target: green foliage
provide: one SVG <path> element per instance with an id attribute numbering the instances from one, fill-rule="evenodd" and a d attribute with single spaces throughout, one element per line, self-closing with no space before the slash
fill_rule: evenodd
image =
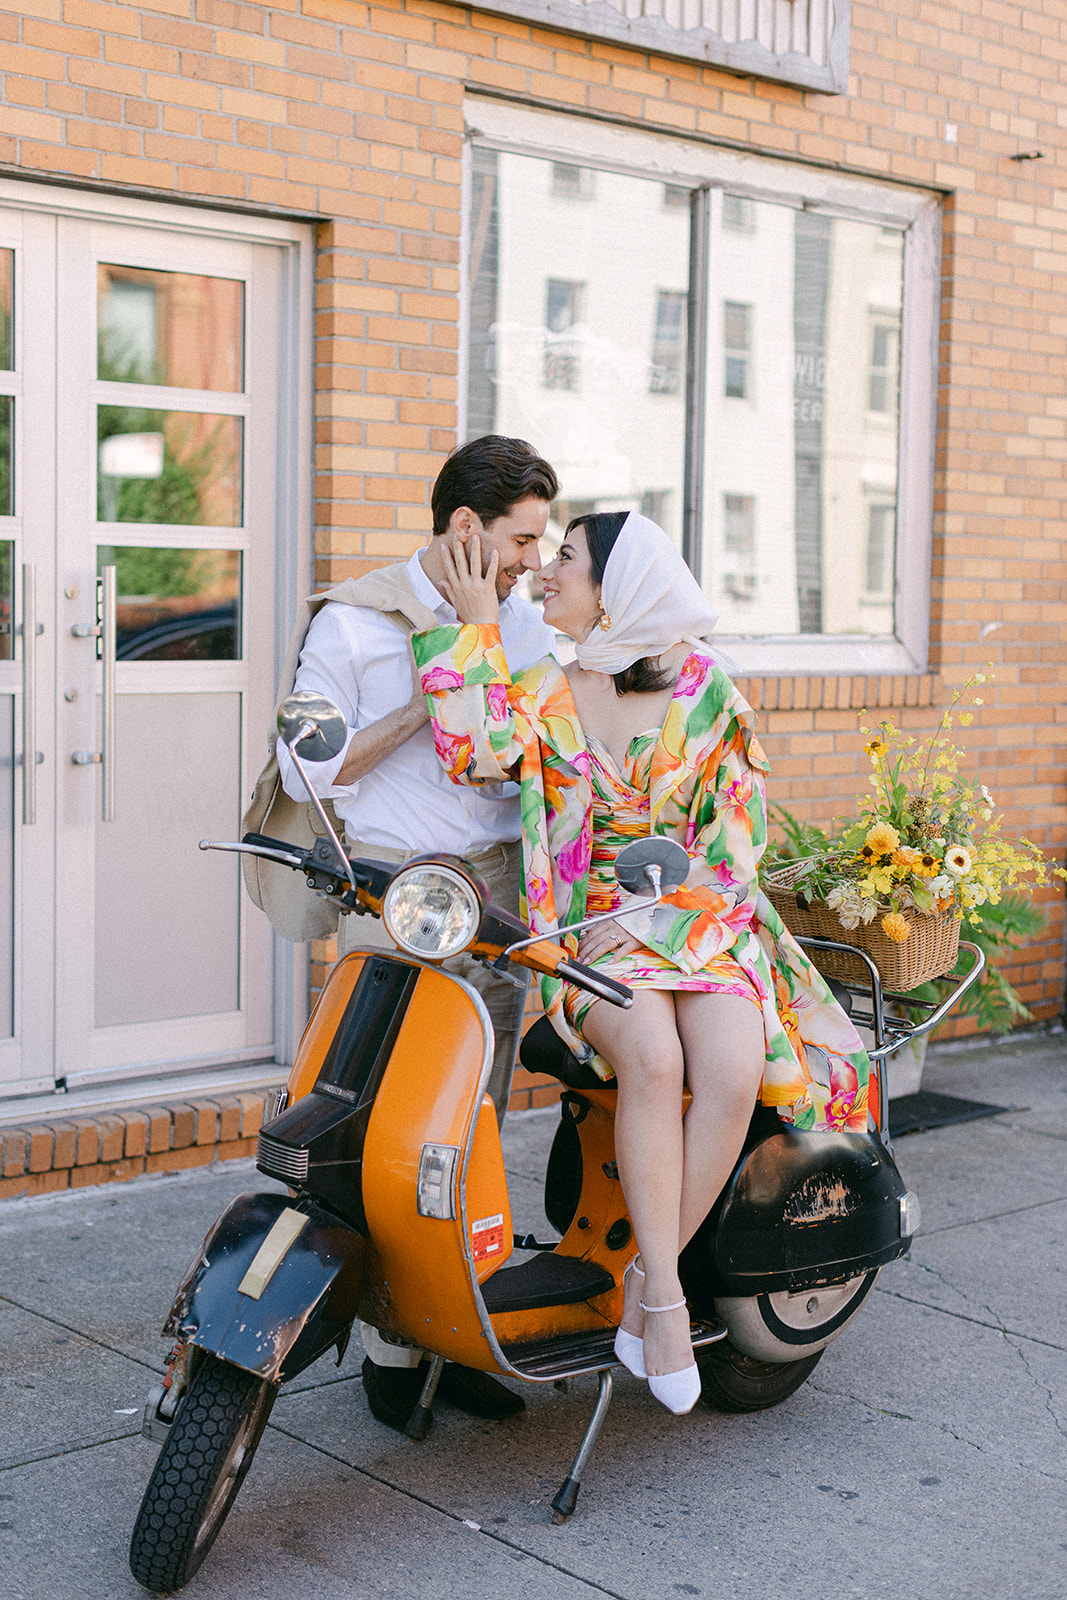
<path id="1" fill-rule="evenodd" d="M 973 910 L 965 914 L 961 926 L 961 938 L 977 945 L 986 957 L 986 968 L 977 984 L 964 996 L 959 1006 L 960 1014 L 973 1016 L 981 1030 L 1000 1035 L 1008 1033 L 1014 1027 L 1033 1020 L 1033 1015 L 1023 1003 L 1017 992 L 994 964 L 994 958 L 1024 945 L 1042 934 L 1046 926 L 1046 916 L 1023 891 L 1006 892 L 997 903 L 985 903 L 979 913 Z M 911 992 L 915 999 L 937 1003 L 943 998 L 942 984 L 965 975 L 971 964 L 969 952 L 963 952 L 952 973 L 944 979 L 928 982 Z M 917 1022 L 927 1013 L 916 1009 L 908 1014 Z"/>
<path id="2" fill-rule="evenodd" d="M 99 558 L 100 566 L 115 564 L 118 594 L 122 597 L 151 597 L 155 599 L 196 594 L 201 588 L 201 569 L 205 552 L 189 549 L 114 546 L 100 548 Z"/>

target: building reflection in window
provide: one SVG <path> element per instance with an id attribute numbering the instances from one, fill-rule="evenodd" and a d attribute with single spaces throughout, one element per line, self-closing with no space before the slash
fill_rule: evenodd
<path id="1" fill-rule="evenodd" d="M 98 378 L 105 381 L 139 383 L 224 392 L 242 392 L 244 385 L 244 284 L 238 280 L 153 270 L 111 263 L 98 264 Z"/>
<path id="2" fill-rule="evenodd" d="M 638 509 L 655 493 L 670 537 L 681 544 L 685 432 L 684 311 L 689 272 L 690 191 L 680 185 L 677 205 L 662 182 L 573 165 L 565 177 L 554 170 L 562 163 L 474 147 L 469 235 L 470 328 L 467 437 L 496 432 L 530 439 L 560 475 L 564 498 L 554 510 L 553 537 L 578 510 Z M 663 388 L 651 392 L 652 371 L 663 370 Z M 669 314 L 659 303 L 672 295 Z"/>
<path id="3" fill-rule="evenodd" d="M 239 551 L 99 545 L 98 569 L 115 564 L 117 585 L 117 659 L 128 661 L 192 661 L 240 659 L 241 649 L 241 555 Z"/>

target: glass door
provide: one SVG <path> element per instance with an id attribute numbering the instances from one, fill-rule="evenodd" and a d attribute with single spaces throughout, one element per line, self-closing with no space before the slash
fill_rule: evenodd
<path id="1" fill-rule="evenodd" d="M 58 862 L 65 912 L 79 935 L 57 939 L 58 1066 L 69 1087 L 143 1072 L 153 1063 L 210 1065 L 272 1057 L 270 928 L 242 902 L 237 857 L 198 851 L 200 838 L 238 838 L 242 795 L 251 788 L 273 696 L 274 448 L 279 333 L 276 250 L 263 246 L 64 219 L 59 226 L 60 453 L 57 464 L 60 716 Z"/>

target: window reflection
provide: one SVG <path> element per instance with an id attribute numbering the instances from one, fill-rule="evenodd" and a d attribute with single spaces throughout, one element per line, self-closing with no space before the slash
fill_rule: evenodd
<path id="1" fill-rule="evenodd" d="M 13 475 L 13 444 L 14 398 L 0 395 L 0 516 L 10 516 L 14 514 Z"/>
<path id="2" fill-rule="evenodd" d="M 748 200 L 727 213 L 708 285 L 709 297 L 721 307 L 722 355 L 709 354 L 709 402 L 702 568 L 703 585 L 721 611 L 720 632 L 752 636 L 810 633 L 888 636 L 893 634 L 893 559 L 898 433 L 898 377 L 902 299 L 903 234 L 877 225 Z"/>
<path id="3" fill-rule="evenodd" d="M 117 594 L 117 659 L 151 661 L 231 660 L 240 658 L 240 619 L 241 554 L 237 551 L 146 547 L 99 546 L 98 572 L 108 565 L 116 566 Z"/>
<path id="4" fill-rule="evenodd" d="M 243 391 L 244 287 L 242 281 L 100 263 L 98 267 L 98 378 L 107 381 L 156 384 L 187 388 L 233 392 Z"/>
<path id="5" fill-rule="evenodd" d="M 9 249 L 0 251 L 0 370 L 11 370 L 14 364 L 13 326 L 14 252 Z"/>
<path id="6" fill-rule="evenodd" d="M 12 584 L 14 545 L 12 541 L 0 541 L 0 660 L 13 660 L 13 597 Z"/>
<path id="7" fill-rule="evenodd" d="M 475 148 L 470 236 L 471 332 L 468 398 L 468 438 L 495 432 L 529 439 L 558 471 L 566 498 L 553 513 L 557 527 L 580 510 L 657 508 L 672 539 L 681 544 L 685 423 L 685 312 L 689 272 L 689 190 L 655 181 L 567 164 Z M 576 226 L 575 199 L 581 198 L 581 227 Z"/>
<path id="8" fill-rule="evenodd" d="M 242 518 L 242 419 L 211 414 L 152 410 L 134 407 L 102 406 L 98 408 L 97 516 L 99 521 L 218 526 L 239 526 Z"/>

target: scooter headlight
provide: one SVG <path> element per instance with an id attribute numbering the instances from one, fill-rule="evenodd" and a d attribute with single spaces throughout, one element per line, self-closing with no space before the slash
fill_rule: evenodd
<path id="1" fill-rule="evenodd" d="M 458 954 L 472 943 L 481 922 L 483 909 L 479 895 L 472 884 L 459 872 L 442 864 L 422 863 L 405 868 L 394 877 L 383 898 L 382 915 L 386 928 L 399 947 L 416 956 L 442 960 Z"/>

